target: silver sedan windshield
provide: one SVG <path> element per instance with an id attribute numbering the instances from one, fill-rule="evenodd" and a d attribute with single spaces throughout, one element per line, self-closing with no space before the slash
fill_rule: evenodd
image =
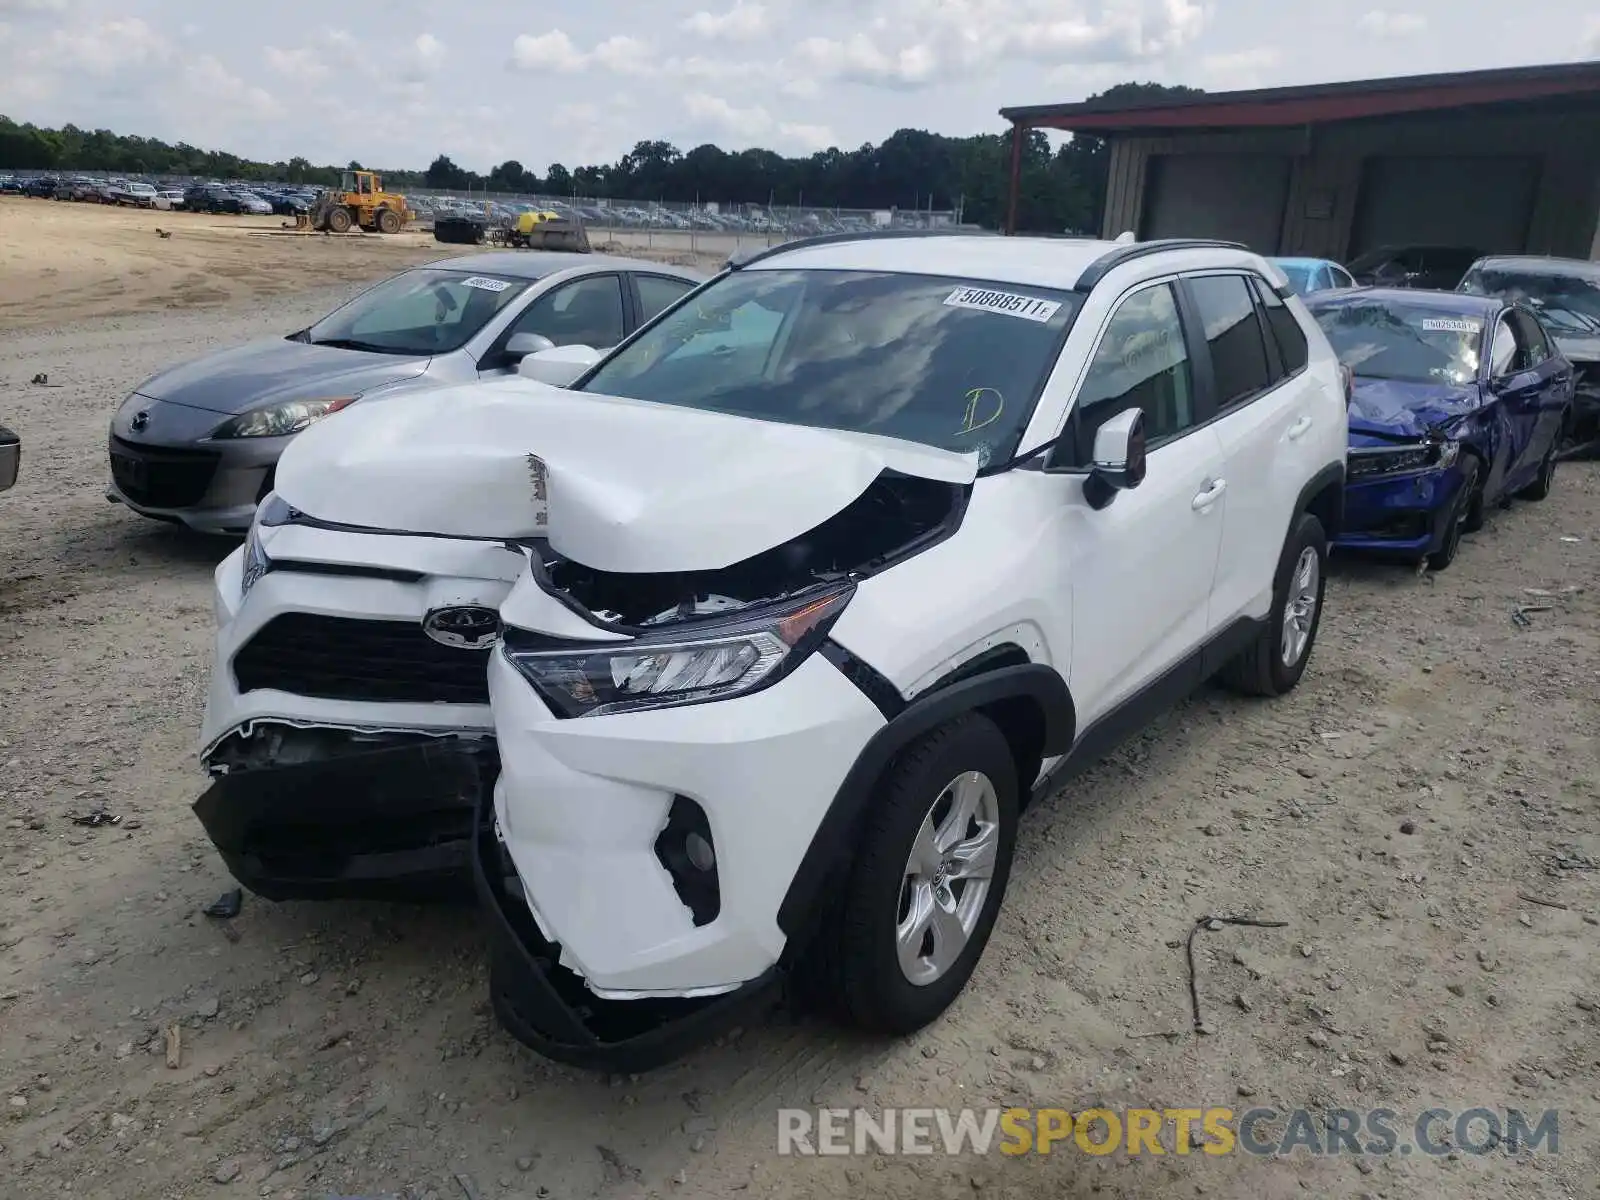
<path id="1" fill-rule="evenodd" d="M 360 295 L 309 328 L 304 339 L 314 344 L 409 356 L 427 356 L 451 353 L 464 345 L 529 285 L 526 279 L 423 268 L 402 273 Z"/>

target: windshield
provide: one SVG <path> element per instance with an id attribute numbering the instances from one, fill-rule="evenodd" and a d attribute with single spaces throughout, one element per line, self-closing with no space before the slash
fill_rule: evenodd
<path id="1" fill-rule="evenodd" d="M 427 356 L 448 353 L 460 348 L 527 287 L 527 280 L 466 272 L 424 268 L 404 272 L 360 295 L 309 328 L 304 340 L 319 344 L 398 355 Z"/>
<path id="2" fill-rule="evenodd" d="M 1477 380 L 1484 320 L 1448 310 L 1409 305 L 1394 305 L 1375 300 L 1343 303 L 1312 310 L 1339 359 L 1358 377 L 1416 383 L 1464 384 Z"/>
<path id="3" fill-rule="evenodd" d="M 1473 269 L 1461 282 L 1458 290 L 1481 295 L 1490 295 L 1523 301 L 1536 310 L 1552 332 L 1594 336 L 1600 333 L 1600 270 L 1592 276 L 1569 275 L 1490 268 Z"/>
<path id="4" fill-rule="evenodd" d="M 1277 264 L 1284 274 L 1292 290 L 1296 293 L 1303 296 L 1310 290 L 1314 267 L 1308 264 L 1279 262 Z"/>
<path id="5" fill-rule="evenodd" d="M 1065 332 L 1082 303 L 1072 292 L 959 278 L 870 272 L 758 269 L 731 273 L 677 308 L 598 367 L 582 386 L 583 390 L 768 420 L 883 435 L 980 456 L 980 464 L 1003 461 L 1013 455 Z"/>

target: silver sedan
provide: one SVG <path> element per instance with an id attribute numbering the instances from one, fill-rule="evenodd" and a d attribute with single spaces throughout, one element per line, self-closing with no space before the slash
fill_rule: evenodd
<path id="1" fill-rule="evenodd" d="M 375 285 L 304 330 L 210 354 L 147 379 L 122 404 L 110 422 L 108 498 L 148 517 L 180 523 L 205 533 L 245 533 L 261 498 L 271 490 L 276 462 L 289 440 L 309 424 L 343 407 L 432 384 L 460 383 L 512 374 L 527 354 L 552 346 L 607 350 L 705 279 L 700 273 L 667 264 L 589 254 L 499 252 L 443 260 L 403 272 Z"/>

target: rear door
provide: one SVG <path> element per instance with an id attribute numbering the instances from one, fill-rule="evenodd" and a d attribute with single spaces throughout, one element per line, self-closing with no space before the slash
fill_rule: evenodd
<path id="1" fill-rule="evenodd" d="M 698 284 L 673 276 L 634 272 L 629 277 L 632 289 L 636 319 L 631 330 L 652 320 L 662 311 L 674 304 Z"/>
<path id="2" fill-rule="evenodd" d="M 1537 318 L 1525 308 L 1516 307 L 1511 310 L 1511 321 L 1525 355 L 1526 368 L 1535 375 L 1531 403 L 1529 443 L 1523 465 L 1528 471 L 1534 471 L 1557 442 L 1575 382 L 1573 366 L 1554 347 Z"/>
<path id="3" fill-rule="evenodd" d="M 1197 362 L 1198 381 L 1223 452 L 1223 477 L 1227 490 L 1216 580 L 1209 608 L 1208 635 L 1216 636 L 1241 617 L 1260 617 L 1265 610 L 1286 532 L 1286 516 L 1292 509 L 1302 483 L 1314 473 L 1315 465 L 1306 461 L 1305 449 L 1316 442 L 1308 437 L 1327 405 L 1318 403 L 1321 387 L 1308 370 L 1309 348 L 1303 331 L 1283 300 L 1258 275 L 1233 272 L 1185 276 L 1186 321 L 1202 333 L 1206 345 Z"/>

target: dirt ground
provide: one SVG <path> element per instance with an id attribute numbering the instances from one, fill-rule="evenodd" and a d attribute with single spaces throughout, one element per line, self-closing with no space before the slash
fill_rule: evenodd
<path id="1" fill-rule="evenodd" d="M 51 326 L 0 333 L 0 418 L 25 438 L 22 480 L 0 502 L 0 1189 L 21 1198 L 401 1196 L 442 1200 L 671 1196 L 1079 1197 L 1591 1197 L 1600 1176 L 1600 872 L 1600 746 L 1600 466 L 1564 464 L 1551 499 L 1498 512 L 1442 575 L 1356 562 L 1335 572 L 1316 656 L 1300 690 L 1271 705 L 1203 692 L 1030 815 L 997 933 L 971 987 L 941 1022 L 907 1042 L 870 1043 L 814 1022 L 772 1021 L 644 1078 L 607 1080 L 548 1065 L 511 1042 L 488 1015 L 481 937 L 471 911 L 246 902 L 231 923 L 199 915 L 231 883 L 187 806 L 203 785 L 194 759 L 211 643 L 210 571 L 230 546 L 142 520 L 103 500 L 105 425 L 124 393 L 159 367 L 214 346 L 303 325 L 351 287 L 329 283 L 370 249 L 218 240 L 214 260 L 191 219 L 171 241 L 139 232 L 171 217 L 116 213 L 74 267 L 0 233 L 0 254 L 27 253 L 33 282 L 0 267 L 5 300 Z M 1408 1158 L 1086 1155 L 1066 1145 L 1048 1156 L 779 1158 L 777 1108 L 987 1105 L 1392 1108 L 1407 1122 L 1428 1107 L 1560 1109 L 1560 1153 Z M 1197 990 L 1210 1036 L 1189 1034 L 1190 1012 L 1183 940 L 1203 913 L 1285 921 L 1284 928 L 1225 927 L 1196 938 Z M 112 303 L 92 282 L 113 261 L 150 270 Z M 171 299 L 191 274 L 225 304 L 203 308 Z M 102 808 L 122 820 L 95 828 L 72 822 Z M 61 304 L 47 269 L 82 290 Z M 166 1030 L 179 1028 L 179 1065 L 167 1066 Z M 54 221 L 78 222 L 73 206 L 41 205 Z M 411 252 L 382 249 L 384 268 Z"/>

